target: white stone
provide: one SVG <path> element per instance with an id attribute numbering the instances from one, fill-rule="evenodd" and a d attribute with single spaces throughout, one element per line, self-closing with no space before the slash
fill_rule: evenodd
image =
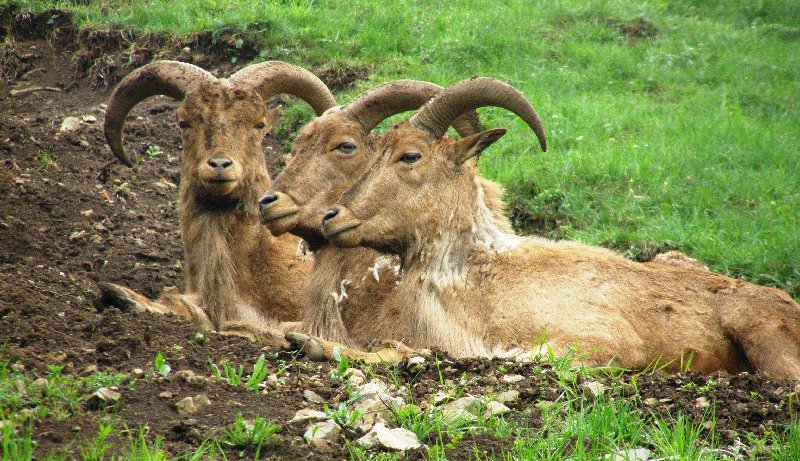
<path id="1" fill-rule="evenodd" d="M 588 396 L 590 395 L 596 397 L 602 395 L 608 388 L 603 384 L 597 381 L 588 381 L 581 385 L 584 391 L 584 394 Z"/>
<path id="2" fill-rule="evenodd" d="M 303 393 L 304 398 L 310 402 L 320 404 L 325 403 L 325 399 L 315 392 L 310 390 L 305 390 Z"/>
<path id="3" fill-rule="evenodd" d="M 407 369 L 410 373 L 415 374 L 421 373 L 425 371 L 426 367 L 425 362 L 425 358 L 420 356 L 412 356 L 407 359 L 406 364 Z"/>
<path id="4" fill-rule="evenodd" d="M 647 461 L 650 457 L 651 451 L 645 448 L 637 448 L 635 449 L 629 449 L 625 450 L 612 454 L 608 454 L 604 457 L 610 461 Z"/>
<path id="5" fill-rule="evenodd" d="M 484 411 L 484 416 L 494 416 L 501 415 L 507 413 L 512 410 L 505 405 L 499 402 L 495 401 L 491 401 L 486 404 Z"/>
<path id="6" fill-rule="evenodd" d="M 61 126 L 60 124 L 59 132 L 64 133 L 71 132 L 80 129 L 82 124 L 80 118 L 70 116 L 63 119 Z"/>
<path id="7" fill-rule="evenodd" d="M 318 422 L 310 424 L 304 434 L 304 437 L 307 442 L 312 443 L 315 441 L 321 441 L 334 442 L 340 437 L 342 430 L 338 424 L 332 420 L 325 420 L 327 421 Z"/>
<path id="8" fill-rule="evenodd" d="M 182 399 L 175 404 L 175 407 L 178 413 L 182 415 L 189 414 L 196 412 L 198 408 L 194 401 L 193 397 L 186 397 Z"/>
<path id="9" fill-rule="evenodd" d="M 403 428 L 388 429 L 383 423 L 378 423 L 365 435 L 356 441 L 365 448 L 371 448 L 377 446 L 398 451 L 405 451 L 419 448 L 421 445 L 415 433 Z"/>
<path id="10" fill-rule="evenodd" d="M 513 375 L 504 375 L 500 380 L 504 383 L 510 384 L 518 382 L 524 380 L 524 377 L 520 375 L 516 374 L 511 374 Z"/>
<path id="11" fill-rule="evenodd" d="M 330 419 L 324 412 L 316 410 L 310 409 L 302 409 L 297 411 L 293 418 L 286 423 L 289 424 L 304 423 L 310 421 L 322 421 Z"/>
<path id="12" fill-rule="evenodd" d="M 513 389 L 497 395 L 494 399 L 496 401 L 504 404 L 514 402 L 518 400 L 520 395 L 519 391 Z"/>
<path id="13" fill-rule="evenodd" d="M 86 402 L 86 407 L 90 409 L 99 409 L 111 406 L 117 403 L 121 396 L 120 393 L 108 388 L 99 388 Z"/>
<path id="14" fill-rule="evenodd" d="M 81 120 L 86 123 L 93 123 L 97 122 L 97 118 L 93 115 L 85 115 L 81 117 Z"/>

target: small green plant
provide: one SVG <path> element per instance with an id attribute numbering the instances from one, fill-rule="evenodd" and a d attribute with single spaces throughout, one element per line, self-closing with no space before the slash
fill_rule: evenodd
<path id="1" fill-rule="evenodd" d="M 33 452 L 35 448 L 35 444 L 32 440 L 33 424 L 33 420 L 29 418 L 23 430 L 18 430 L 11 421 L 3 417 L 0 421 L 3 424 L 0 427 L 0 445 L 2 448 L 2 461 L 8 461 L 27 460 L 32 459 Z"/>
<path id="2" fill-rule="evenodd" d="M 209 366 L 210 366 L 212 375 L 218 380 L 224 380 L 233 386 L 238 386 L 242 381 L 244 373 L 244 367 L 241 365 L 237 368 L 224 361 L 221 362 L 219 366 L 215 365 L 209 358 Z"/>
<path id="3" fill-rule="evenodd" d="M 336 368 L 331 371 L 331 378 L 336 381 L 342 382 L 346 381 L 345 374 L 348 368 L 350 368 L 350 361 L 349 357 L 343 354 L 340 348 L 334 346 L 332 354 L 337 364 Z"/>
<path id="4" fill-rule="evenodd" d="M 346 402 L 340 402 L 338 406 L 334 409 L 330 409 L 327 404 L 323 405 L 324 412 L 340 426 L 345 429 L 353 429 L 357 428 L 358 424 L 361 420 L 363 415 L 357 410 L 348 408 Z"/>
<path id="5" fill-rule="evenodd" d="M 53 156 L 52 158 L 49 153 L 43 149 L 39 149 L 38 152 L 40 166 L 45 169 L 50 163 L 54 162 Z"/>
<path id="6" fill-rule="evenodd" d="M 83 461 L 103 461 L 106 457 L 106 453 L 111 449 L 111 445 L 107 442 L 109 437 L 115 429 L 114 423 L 105 424 L 101 422 L 99 425 L 97 436 L 92 440 L 86 444 L 80 446 L 79 449 L 80 454 Z"/>
<path id="7" fill-rule="evenodd" d="M 265 361 L 265 355 L 262 353 L 255 363 L 253 367 L 253 372 L 248 378 L 245 384 L 245 389 L 255 392 L 259 390 L 259 385 L 265 380 L 268 373 L 268 368 Z"/>
<path id="8" fill-rule="evenodd" d="M 270 422 L 265 421 L 259 415 L 251 420 L 245 420 L 239 412 L 234 423 L 225 429 L 221 440 L 221 444 L 232 448 L 244 450 L 250 448 L 255 448 L 253 459 L 259 459 L 262 446 L 265 442 L 277 439 L 276 433 L 280 430 L 279 426 Z M 244 453 L 242 452 L 239 457 L 243 457 Z"/>
<path id="9" fill-rule="evenodd" d="M 163 154 L 163 152 L 159 146 L 153 145 L 149 145 L 145 152 L 145 154 L 150 158 L 156 158 L 161 155 Z"/>
<path id="10" fill-rule="evenodd" d="M 157 373 L 164 377 L 168 376 L 172 368 L 167 364 L 163 355 L 159 352 L 156 356 L 154 362 L 154 368 Z"/>

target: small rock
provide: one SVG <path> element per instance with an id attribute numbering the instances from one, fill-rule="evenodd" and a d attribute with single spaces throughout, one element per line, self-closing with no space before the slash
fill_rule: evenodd
<path id="1" fill-rule="evenodd" d="M 196 412 L 198 408 L 194 401 L 193 397 L 187 397 L 182 399 L 175 404 L 175 407 L 178 413 L 182 415 L 189 414 Z"/>
<path id="2" fill-rule="evenodd" d="M 135 368 L 131 370 L 130 374 L 134 377 L 140 377 L 144 375 L 144 370 L 143 370 L 140 368 Z"/>
<path id="3" fill-rule="evenodd" d="M 606 460 L 613 461 L 647 461 L 650 457 L 651 451 L 645 448 L 638 448 L 634 449 L 630 449 L 624 450 L 611 454 L 607 454 L 605 457 Z"/>
<path id="4" fill-rule="evenodd" d="M 94 211 L 92 209 L 88 209 L 81 212 L 81 214 L 87 218 L 89 218 L 93 216 L 94 215 Z"/>
<path id="5" fill-rule="evenodd" d="M 421 445 L 415 433 L 403 428 L 388 429 L 383 423 L 378 423 L 365 435 L 356 441 L 365 448 L 372 448 L 377 446 L 398 451 L 404 451 L 418 449 Z"/>
<path id="6" fill-rule="evenodd" d="M 48 380 L 46 378 L 40 377 L 33 382 L 32 385 L 33 390 L 39 395 L 43 394 L 48 384 Z"/>
<path id="7" fill-rule="evenodd" d="M 203 393 L 204 394 L 199 394 L 194 397 L 194 402 L 196 406 L 200 409 L 211 405 L 211 402 L 207 395 Z"/>
<path id="8" fill-rule="evenodd" d="M 478 419 L 478 415 L 482 410 L 484 406 L 480 400 L 471 396 L 466 396 L 452 402 L 450 402 L 441 407 L 441 415 L 444 421 L 451 423 L 457 421 L 473 421 Z"/>
<path id="9" fill-rule="evenodd" d="M 86 123 L 93 123 L 97 122 L 97 118 L 95 116 L 91 115 L 85 115 L 81 117 L 81 120 Z"/>
<path id="10" fill-rule="evenodd" d="M 327 421 L 318 422 L 310 424 L 304 434 L 304 437 L 306 441 L 312 444 L 316 441 L 320 441 L 333 442 L 338 440 L 342 432 L 341 428 L 337 423 L 332 420 L 325 420 Z"/>
<path id="11" fill-rule="evenodd" d="M 493 399 L 496 401 L 505 404 L 509 403 L 513 403 L 519 399 L 520 395 L 519 391 L 513 389 L 504 392 L 498 395 Z"/>
<path id="12" fill-rule="evenodd" d="M 20 373 L 24 372 L 26 368 L 25 367 L 23 364 L 19 363 L 15 363 L 11 366 L 13 370 L 19 373 Z"/>
<path id="13" fill-rule="evenodd" d="M 94 373 L 98 372 L 99 369 L 98 369 L 97 365 L 89 365 L 82 370 L 82 373 L 84 376 L 93 374 Z"/>
<path id="14" fill-rule="evenodd" d="M 330 419 L 324 412 L 316 410 L 310 409 L 302 409 L 297 411 L 293 418 L 286 423 L 289 424 L 293 424 L 302 423 L 310 421 L 322 421 Z"/>
<path id="15" fill-rule="evenodd" d="M 427 369 L 425 358 L 420 356 L 413 356 L 406 359 L 406 367 L 409 373 L 414 374 L 418 374 L 423 372 Z"/>
<path id="16" fill-rule="evenodd" d="M 588 396 L 597 397 L 603 394 L 608 388 L 608 387 L 601 383 L 597 381 L 589 381 L 582 384 L 581 386 L 584 392 L 584 395 Z"/>
<path id="17" fill-rule="evenodd" d="M 276 374 L 272 374 L 268 375 L 265 381 L 267 383 L 268 387 L 277 387 L 279 383 L 279 382 L 278 378 Z"/>
<path id="18" fill-rule="evenodd" d="M 71 242 L 72 241 L 82 238 L 86 235 L 86 231 L 84 230 L 80 230 L 82 231 L 76 231 L 71 233 L 68 238 Z"/>
<path id="19" fill-rule="evenodd" d="M 179 382 L 183 382 L 189 384 L 197 377 L 194 372 L 190 370 L 180 370 L 174 373 L 173 378 L 179 381 Z"/>
<path id="20" fill-rule="evenodd" d="M 357 396 L 352 400 L 353 408 L 365 416 L 371 413 L 384 413 L 403 405 L 403 399 L 389 395 L 384 384 L 378 381 L 373 381 L 355 389 Z"/>
<path id="21" fill-rule="evenodd" d="M 510 408 L 499 402 L 493 400 L 487 403 L 484 412 L 484 416 L 492 416 L 501 415 L 509 412 Z"/>
<path id="22" fill-rule="evenodd" d="M 170 399 L 173 397 L 173 393 L 169 391 L 165 391 L 158 394 L 158 396 L 159 398 L 164 399 Z"/>
<path id="23" fill-rule="evenodd" d="M 510 375 L 505 375 L 499 380 L 504 383 L 510 384 L 519 382 L 525 379 L 524 378 L 524 377 L 520 375 L 516 374 L 512 374 Z"/>
<path id="24" fill-rule="evenodd" d="M 695 406 L 702 409 L 707 408 L 711 405 L 710 404 L 708 400 L 705 396 L 701 396 L 695 399 Z"/>
<path id="25" fill-rule="evenodd" d="M 71 116 L 64 118 L 60 126 L 59 131 L 62 133 L 72 132 L 77 130 L 81 128 L 81 121 L 76 117 Z"/>
<path id="26" fill-rule="evenodd" d="M 325 399 L 315 392 L 310 390 L 305 390 L 303 393 L 304 398 L 309 401 L 313 403 L 321 404 L 325 403 Z"/>
<path id="27" fill-rule="evenodd" d="M 360 370 L 355 368 L 348 368 L 342 375 L 344 379 L 353 386 L 359 386 L 363 385 L 366 381 L 366 377 L 364 373 Z"/>
<path id="28" fill-rule="evenodd" d="M 448 394 L 442 391 L 436 391 L 438 392 L 434 395 L 433 402 L 436 406 L 440 404 L 449 398 Z"/>
<path id="29" fill-rule="evenodd" d="M 650 406 L 654 406 L 658 404 L 659 403 L 658 399 L 651 397 L 649 397 L 645 399 L 644 398 L 643 402 L 645 405 Z"/>
<path id="30" fill-rule="evenodd" d="M 96 410 L 110 407 L 115 405 L 119 400 L 121 396 L 119 392 L 106 388 L 101 388 L 94 393 L 85 403 L 86 408 L 90 410 Z"/>

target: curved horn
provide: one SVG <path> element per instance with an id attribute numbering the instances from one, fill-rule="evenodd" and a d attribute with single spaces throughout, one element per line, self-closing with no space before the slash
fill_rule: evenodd
<path id="1" fill-rule="evenodd" d="M 350 103 L 342 110 L 342 114 L 354 120 L 364 128 L 365 132 L 369 132 L 385 119 L 397 114 L 410 110 L 418 109 L 444 88 L 430 82 L 411 80 L 397 80 L 379 86 L 365 93 Z M 477 113 L 473 112 L 464 114 L 451 124 L 462 137 L 479 132 L 481 128 Z"/>
<path id="2" fill-rule="evenodd" d="M 452 121 L 461 114 L 479 107 L 490 106 L 503 107 L 513 112 L 523 119 L 535 133 L 539 141 L 542 150 L 546 151 L 546 139 L 542 124 L 535 110 L 522 94 L 510 85 L 495 79 L 482 77 L 474 77 L 468 80 L 455 84 L 442 91 L 414 115 L 410 120 L 412 126 L 429 131 L 436 139 L 441 138 Z"/>
<path id="3" fill-rule="evenodd" d="M 125 153 L 122 144 L 122 128 L 127 114 L 136 104 L 149 97 L 156 95 L 165 95 L 180 101 L 186 93 L 202 82 L 213 82 L 217 80 L 213 75 L 194 65 L 182 62 L 161 60 L 153 62 L 135 70 L 123 79 L 111 95 L 105 114 L 104 123 L 104 132 L 107 142 L 115 156 L 123 163 L 132 167 L 132 163 Z"/>
<path id="4" fill-rule="evenodd" d="M 331 107 L 336 105 L 334 97 L 324 83 L 309 70 L 280 61 L 268 61 L 246 67 L 233 74 L 228 80 L 232 83 L 256 89 L 265 101 L 273 96 L 284 93 L 299 97 L 309 104 L 318 116 Z"/>

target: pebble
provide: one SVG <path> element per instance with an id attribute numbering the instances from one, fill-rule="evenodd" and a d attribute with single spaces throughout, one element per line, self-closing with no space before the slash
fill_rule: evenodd
<path id="1" fill-rule="evenodd" d="M 629 449 L 620 451 L 613 454 L 607 454 L 605 457 L 606 460 L 613 461 L 647 461 L 651 455 L 651 451 L 645 448 L 637 448 L 633 449 Z"/>
<path id="2" fill-rule="evenodd" d="M 325 399 L 315 392 L 310 390 L 305 390 L 303 393 L 304 398 L 310 402 L 320 404 L 325 403 Z"/>
<path id="3" fill-rule="evenodd" d="M 308 442 L 314 444 L 315 441 L 320 441 L 333 442 L 339 439 L 342 432 L 341 428 L 337 423 L 332 420 L 325 420 L 327 421 L 318 422 L 310 424 L 304 434 L 304 439 Z"/>
<path id="4" fill-rule="evenodd" d="M 371 430 L 356 442 L 366 448 L 372 448 L 376 446 L 397 451 L 404 451 L 416 449 L 421 446 L 416 434 L 407 429 L 401 428 L 389 429 L 382 422 L 374 425 Z"/>
<path id="5" fill-rule="evenodd" d="M 506 375 L 502 376 L 501 381 L 501 382 L 509 384 L 516 383 L 521 381 L 524 380 L 524 377 L 520 375 L 516 374 L 512 374 L 510 375 Z"/>
<path id="6" fill-rule="evenodd" d="M 589 381 L 582 384 L 581 386 L 584 392 L 584 395 L 589 396 L 597 397 L 603 394 L 608 388 L 607 386 L 597 381 Z"/>
<path id="7" fill-rule="evenodd" d="M 82 124 L 80 119 L 76 117 L 71 116 L 64 118 L 60 126 L 59 131 L 63 133 L 71 132 L 80 129 Z"/>
<path id="8" fill-rule="evenodd" d="M 495 401 L 491 401 L 486 404 L 484 411 L 484 416 L 494 416 L 501 415 L 507 413 L 512 410 L 505 405 L 499 402 Z"/>
<path id="9" fill-rule="evenodd" d="M 330 419 L 324 412 L 316 410 L 310 409 L 302 409 L 297 411 L 293 418 L 286 423 L 289 424 L 293 424 L 302 423 L 310 421 L 322 421 Z"/>
<path id="10" fill-rule="evenodd" d="M 165 399 L 170 399 L 173 397 L 173 393 L 169 391 L 165 391 L 158 394 L 159 399 L 160 398 Z"/>
<path id="11" fill-rule="evenodd" d="M 121 394 L 114 390 L 107 388 L 100 388 L 86 401 L 85 405 L 87 409 L 93 410 L 105 408 L 115 405 L 119 401 Z"/>
<path id="12" fill-rule="evenodd" d="M 175 407 L 178 413 L 182 415 L 186 414 L 190 414 L 196 412 L 198 408 L 194 401 L 193 397 L 185 397 L 176 403 Z"/>
<path id="13" fill-rule="evenodd" d="M 513 403 L 519 399 L 520 395 L 519 391 L 513 389 L 504 392 L 498 395 L 493 399 L 496 401 L 505 404 L 509 403 Z"/>

